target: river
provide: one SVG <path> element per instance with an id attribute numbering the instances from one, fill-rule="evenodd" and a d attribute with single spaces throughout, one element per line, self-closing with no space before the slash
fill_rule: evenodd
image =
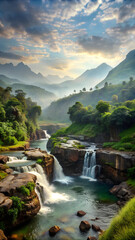
<path id="1" fill-rule="evenodd" d="M 48 235 L 48 229 L 53 226 L 56 225 L 60 226 L 61 230 L 54 238 L 56 240 L 82 240 L 86 239 L 89 235 L 97 237 L 97 233 L 95 233 L 92 229 L 87 233 L 81 233 L 79 229 L 79 225 L 82 220 L 86 220 L 93 224 L 99 225 L 103 229 L 107 228 L 113 216 L 117 213 L 118 209 L 115 197 L 109 193 L 110 186 L 106 184 L 95 181 L 91 181 L 87 178 L 76 177 L 68 178 L 68 181 L 62 182 L 64 181 L 53 182 L 50 187 L 48 184 L 48 188 L 50 188 L 53 193 L 50 200 L 41 209 L 38 215 L 34 217 L 31 221 L 18 228 L 14 230 L 14 233 L 21 234 L 25 236 L 27 240 L 49 240 L 53 238 Z M 31 142 L 31 147 L 38 147 L 46 151 L 47 139 L 42 140 L 34 141 Z M 20 152 L 10 152 L 4 154 L 15 156 L 19 158 L 23 157 L 23 153 L 19 151 Z M 78 210 L 82 210 L 86 212 L 85 216 L 81 218 L 76 215 Z M 98 217 L 98 220 L 94 221 L 92 220 Z M 25 160 L 23 165 L 26 165 Z"/>

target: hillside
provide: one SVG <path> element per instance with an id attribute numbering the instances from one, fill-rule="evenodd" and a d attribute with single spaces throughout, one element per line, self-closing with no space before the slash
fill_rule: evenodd
<path id="1" fill-rule="evenodd" d="M 14 83 L 18 83 L 21 82 L 17 79 L 10 78 L 4 75 L 0 75 L 0 85 L 1 87 L 5 87 L 9 86 Z"/>
<path id="2" fill-rule="evenodd" d="M 15 84 L 11 85 L 13 92 L 16 90 L 20 89 L 24 91 L 27 94 L 26 97 L 30 97 L 32 100 L 36 102 L 43 108 L 47 107 L 50 103 L 56 99 L 56 97 L 53 93 L 46 91 L 46 90 L 36 86 L 31 85 L 21 84 L 17 83 L 19 84 Z"/>
<path id="3" fill-rule="evenodd" d="M 83 92 L 76 94 L 72 94 L 71 96 L 60 99 L 59 100 L 54 102 L 45 110 L 44 111 L 42 117 L 43 118 L 47 120 L 51 120 L 64 122 L 68 122 L 69 120 L 69 118 L 67 114 L 69 107 L 71 107 L 74 103 L 78 101 L 82 103 L 85 106 L 91 105 L 91 106 L 95 107 L 98 101 L 102 99 L 104 101 L 112 101 L 112 97 L 114 94 L 119 96 L 119 102 L 123 96 L 124 98 L 124 100 L 131 100 L 135 98 L 135 82 L 134 80 L 131 84 L 130 82 L 126 84 L 113 85 L 101 88 L 101 89 L 93 91 L 94 92 Z"/>
<path id="4" fill-rule="evenodd" d="M 47 89 L 54 92 L 58 95 L 63 96 L 71 94 L 75 91 L 78 92 L 84 88 L 86 88 L 88 91 L 91 87 L 92 89 L 94 86 L 105 78 L 110 70 L 112 69 L 112 67 L 104 63 L 93 69 L 87 70 L 82 74 L 74 80 L 71 80 L 65 81 L 59 84 L 53 84 L 49 86 L 46 87 L 46 89 Z"/>
<path id="5" fill-rule="evenodd" d="M 114 84 L 117 84 L 122 82 L 125 81 L 131 77 L 135 78 L 135 50 L 132 51 L 127 54 L 127 55 L 125 60 L 123 61 L 109 72 L 107 76 L 103 81 L 96 85 L 99 87 L 103 87 L 105 83 L 106 82 Z"/>

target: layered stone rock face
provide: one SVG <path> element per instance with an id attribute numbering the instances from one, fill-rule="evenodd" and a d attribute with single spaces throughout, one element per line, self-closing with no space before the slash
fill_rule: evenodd
<path id="1" fill-rule="evenodd" d="M 40 159 L 43 161 L 40 163 L 43 168 L 45 173 L 47 177 L 47 179 L 50 183 L 53 179 L 53 175 L 54 161 L 54 157 L 50 154 L 49 154 L 45 151 L 43 151 L 39 149 L 33 149 L 25 151 L 25 155 L 27 156 L 27 159 L 36 160 Z"/>
<path id="2" fill-rule="evenodd" d="M 77 149 L 73 148 L 56 147 L 52 149 L 52 153 L 58 160 L 63 169 L 64 174 L 70 176 L 77 175 L 81 175 L 83 167 L 85 152 L 86 154 L 86 150 Z"/>
<path id="3" fill-rule="evenodd" d="M 127 169 L 132 167 L 135 166 L 135 154 L 133 153 L 128 153 L 112 150 L 107 150 L 99 149 L 98 151 L 97 149 L 96 156 L 97 164 L 101 165 L 102 166 L 102 170 L 101 175 L 102 173 L 105 177 L 106 178 L 110 179 L 115 183 L 119 183 L 126 180 L 127 178 Z"/>
<path id="4" fill-rule="evenodd" d="M 42 138 L 45 138 L 45 134 L 43 130 L 41 129 L 36 129 L 36 132 L 31 134 L 30 136 L 30 140 L 38 140 Z"/>
<path id="5" fill-rule="evenodd" d="M 4 171 L 8 174 L 7 175 L 4 179 L 0 181 L 0 227 L 7 231 L 18 225 L 22 224 L 22 223 L 27 221 L 33 217 L 39 212 L 40 208 L 40 203 L 37 195 L 35 191 L 36 176 L 32 174 L 26 173 L 12 174 L 12 169 L 7 168 L 4 170 L 4 164 L 3 166 L 3 171 Z M 27 192 L 26 193 L 26 189 L 28 189 L 28 185 L 32 184 L 33 188 Z M 19 206 L 21 203 L 22 207 Z M 8 169 L 8 173 L 6 172 Z"/>

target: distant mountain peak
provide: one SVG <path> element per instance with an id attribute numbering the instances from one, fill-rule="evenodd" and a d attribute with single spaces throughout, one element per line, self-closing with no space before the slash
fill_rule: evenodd
<path id="1" fill-rule="evenodd" d="M 127 54 L 126 59 L 132 58 L 135 57 L 135 49 L 131 51 Z"/>

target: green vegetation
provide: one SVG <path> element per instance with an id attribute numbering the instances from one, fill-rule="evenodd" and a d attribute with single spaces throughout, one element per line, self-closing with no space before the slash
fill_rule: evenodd
<path id="1" fill-rule="evenodd" d="M 89 105 L 89 104 L 93 107 L 95 107 L 100 100 L 112 102 L 112 105 L 126 101 L 131 100 L 133 100 L 135 95 L 135 80 L 130 79 L 129 81 L 127 77 L 127 82 L 123 81 L 123 83 L 122 84 L 114 85 L 108 85 L 110 84 L 104 85 L 104 87 L 103 88 L 88 92 L 81 92 L 77 94 L 75 93 L 67 97 L 58 100 L 52 103 L 45 111 L 42 116 L 42 119 L 49 121 L 69 122 L 69 118 L 67 113 L 69 108 L 69 107 L 73 106 L 74 103 L 80 101 L 84 106 L 85 107 Z"/>
<path id="2" fill-rule="evenodd" d="M 8 174 L 6 172 L 2 171 L 0 171 L 0 181 L 5 178 Z"/>
<path id="3" fill-rule="evenodd" d="M 74 144 L 72 146 L 75 148 L 80 149 L 84 149 L 85 147 L 86 146 L 82 145 L 78 142 L 74 141 Z"/>
<path id="4" fill-rule="evenodd" d="M 99 239 L 102 240 L 134 240 L 135 236 L 135 227 L 134 229 L 135 223 L 135 217 L 134 219 L 135 211 L 135 198 L 133 198 L 122 208 L 118 215 L 114 218 L 113 219 L 111 223 L 109 228 L 103 234 Z"/>
<path id="5" fill-rule="evenodd" d="M 12 222 L 14 223 L 16 221 L 19 214 L 22 210 L 24 205 L 24 203 L 25 202 L 21 201 L 21 199 L 15 196 L 12 196 L 11 199 L 13 201 L 12 206 L 8 211 L 8 215 Z"/>
<path id="6" fill-rule="evenodd" d="M 31 182 L 28 182 L 26 186 L 24 186 L 24 185 L 19 188 L 19 191 L 23 194 L 27 196 L 30 196 L 30 193 L 34 190 L 35 186 L 35 183 Z"/>
<path id="7" fill-rule="evenodd" d="M 135 179 L 128 179 L 127 182 L 127 184 L 134 188 L 135 186 Z"/>
<path id="8" fill-rule="evenodd" d="M 36 163 L 38 164 L 42 164 L 43 163 L 43 159 L 37 159 Z"/>
<path id="9" fill-rule="evenodd" d="M 41 112 L 41 107 L 39 106 L 35 103 L 29 98 L 25 98 L 25 93 L 21 90 L 16 90 L 14 95 L 11 94 L 12 90 L 9 86 L 5 89 L 4 89 L 0 87 L 0 140 L 0 150 L 5 150 L 9 148 L 3 148 L 6 146 L 16 146 L 16 148 L 19 143 L 22 147 L 23 142 L 24 142 L 34 134 L 38 126 L 37 125 L 37 118 L 40 116 Z"/>

